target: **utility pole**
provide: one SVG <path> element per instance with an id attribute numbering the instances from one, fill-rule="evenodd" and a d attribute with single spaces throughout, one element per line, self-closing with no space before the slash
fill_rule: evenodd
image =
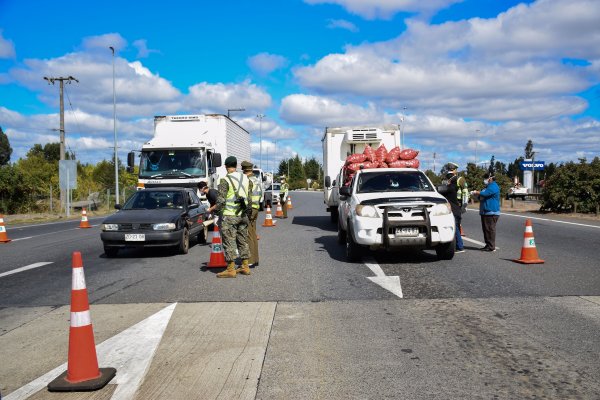
<path id="1" fill-rule="evenodd" d="M 258 114 L 257 117 L 259 120 L 259 139 L 260 143 L 259 144 L 259 153 L 260 157 L 259 162 L 259 166 L 262 170 L 262 119 L 266 116 L 263 114 Z"/>
<path id="2" fill-rule="evenodd" d="M 59 127 L 60 135 L 60 160 L 65 160 L 65 144 L 64 109 L 64 82 L 71 84 L 71 81 L 75 81 L 78 83 L 80 82 L 72 76 L 66 77 L 44 77 L 43 79 L 47 81 L 48 83 L 53 85 L 57 80 L 59 83 L 60 111 L 60 129 Z M 60 188 L 60 195 L 61 207 L 66 200 L 64 189 Z"/>
<path id="3" fill-rule="evenodd" d="M 113 86 L 113 119 L 114 141 L 114 152 L 115 174 L 115 204 L 119 204 L 119 185 L 118 162 L 117 140 L 116 117 L 116 102 L 115 79 L 115 50 L 113 46 L 109 46 L 112 52 Z"/>

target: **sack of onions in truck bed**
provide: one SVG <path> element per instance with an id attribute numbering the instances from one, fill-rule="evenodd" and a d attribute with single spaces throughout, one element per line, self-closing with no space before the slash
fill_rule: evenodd
<path id="1" fill-rule="evenodd" d="M 356 154 L 356 153 L 348 156 L 346 160 L 346 164 L 359 163 L 365 162 L 367 158 L 368 157 L 364 154 Z"/>
<path id="2" fill-rule="evenodd" d="M 414 159 L 410 160 L 398 160 L 388 164 L 389 167 L 394 168 L 419 168 L 420 163 L 418 159 Z"/>
<path id="3" fill-rule="evenodd" d="M 385 162 L 379 162 L 377 168 L 388 168 L 388 164 Z"/>
<path id="4" fill-rule="evenodd" d="M 415 158 L 416 158 L 419 153 L 419 151 L 412 149 L 405 149 L 400 152 L 399 157 L 400 160 L 411 160 Z"/>
<path id="5" fill-rule="evenodd" d="M 375 152 L 375 161 L 379 162 L 385 162 L 388 153 L 387 149 L 383 143 L 377 148 L 377 150 Z"/>
<path id="6" fill-rule="evenodd" d="M 366 160 L 364 161 L 375 161 L 375 152 L 370 145 L 366 145 L 365 149 L 362 153 L 366 156 Z"/>
<path id="7" fill-rule="evenodd" d="M 388 164 L 399 159 L 400 153 L 401 151 L 398 145 L 388 152 L 388 153 L 386 157 L 385 162 Z"/>

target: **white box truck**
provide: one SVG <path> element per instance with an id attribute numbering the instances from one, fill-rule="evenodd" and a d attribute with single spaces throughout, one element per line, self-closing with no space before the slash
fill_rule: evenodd
<path id="1" fill-rule="evenodd" d="M 374 150 L 384 143 L 388 151 L 395 147 L 400 145 L 400 132 L 397 124 L 390 124 L 388 125 L 326 128 L 322 139 L 323 147 L 323 160 L 325 181 L 324 196 L 324 202 L 330 214 L 332 222 L 337 222 L 339 199 L 340 173 L 348 155 L 356 153 L 362 153 L 367 145 L 370 145 Z"/>
<path id="2" fill-rule="evenodd" d="M 139 168 L 138 188 L 170 186 L 195 188 L 200 181 L 206 181 L 209 187 L 216 188 L 219 178 L 226 175 L 226 170 L 221 161 L 230 156 L 235 156 L 238 160 L 238 165 L 245 160 L 250 160 L 250 133 L 225 115 L 217 114 L 207 114 L 205 115 L 190 115 L 156 116 L 154 120 L 154 137 L 142 146 Z M 132 151 L 128 156 L 128 170 L 132 172 L 136 157 Z"/>

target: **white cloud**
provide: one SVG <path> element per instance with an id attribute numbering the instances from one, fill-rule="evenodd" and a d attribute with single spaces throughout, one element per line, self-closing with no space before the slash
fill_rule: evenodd
<path id="1" fill-rule="evenodd" d="M 288 122 L 293 124 L 297 124 L 319 126 L 332 126 L 370 123 L 378 121 L 381 114 L 373 105 L 368 108 L 364 108 L 353 104 L 343 104 L 332 99 L 323 97 L 301 94 L 294 94 L 286 97 L 282 100 L 280 108 L 280 116 Z"/>
<path id="2" fill-rule="evenodd" d="M 160 50 L 150 49 L 147 46 L 147 41 L 144 39 L 140 39 L 135 41 L 132 44 L 138 49 L 137 58 L 144 58 L 148 57 L 151 53 L 160 53 Z"/>
<path id="3" fill-rule="evenodd" d="M 347 30 L 351 32 L 358 32 L 359 30 L 357 26 L 351 22 L 346 20 L 340 19 L 330 19 L 327 28 L 332 29 L 342 29 Z"/>
<path id="4" fill-rule="evenodd" d="M 189 88 L 189 94 L 185 101 L 189 109 L 222 113 L 226 113 L 227 109 L 236 108 L 244 108 L 248 111 L 261 111 L 271 106 L 271 97 L 265 90 L 247 80 L 237 84 L 222 84 L 224 83 L 211 84 L 204 82 L 195 85 Z"/>
<path id="5" fill-rule="evenodd" d="M 260 53 L 249 58 L 248 63 L 249 67 L 254 71 L 262 75 L 267 75 L 278 69 L 284 68 L 289 64 L 288 60 L 284 57 L 280 55 L 271 54 L 267 53 Z"/>
<path id="6" fill-rule="evenodd" d="M 255 137 L 262 136 L 263 140 L 266 138 L 278 139 L 282 140 L 287 139 L 292 139 L 298 136 L 296 132 L 292 129 L 283 127 L 275 121 L 267 117 L 262 119 L 262 124 L 257 117 L 247 117 L 236 121 L 247 130 Z"/>
<path id="7" fill-rule="evenodd" d="M 14 46 L 14 43 L 10 40 L 3 37 L 3 33 L 1 29 L 0 30 L 0 59 L 4 59 L 15 58 L 16 54 Z"/>
<path id="8" fill-rule="evenodd" d="M 349 12 L 359 15 L 367 19 L 389 19 L 399 12 L 406 12 L 423 14 L 427 16 L 433 15 L 439 10 L 456 3 L 462 2 L 464 0 L 369 0 L 303 0 L 309 4 L 337 4 L 343 7 Z"/>
<path id="9" fill-rule="evenodd" d="M 84 50 L 105 50 L 112 46 L 115 50 L 117 52 L 127 47 L 127 41 L 118 33 L 110 33 L 97 36 L 92 36 L 84 38 L 82 42 L 82 46 Z"/>

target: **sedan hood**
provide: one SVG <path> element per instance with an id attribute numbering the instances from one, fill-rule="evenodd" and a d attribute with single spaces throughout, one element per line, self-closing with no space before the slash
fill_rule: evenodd
<path id="1" fill-rule="evenodd" d="M 183 214 L 183 210 L 177 209 L 155 209 L 153 210 L 122 210 L 106 218 L 103 222 L 104 224 L 111 223 L 153 223 L 174 222 Z"/>

